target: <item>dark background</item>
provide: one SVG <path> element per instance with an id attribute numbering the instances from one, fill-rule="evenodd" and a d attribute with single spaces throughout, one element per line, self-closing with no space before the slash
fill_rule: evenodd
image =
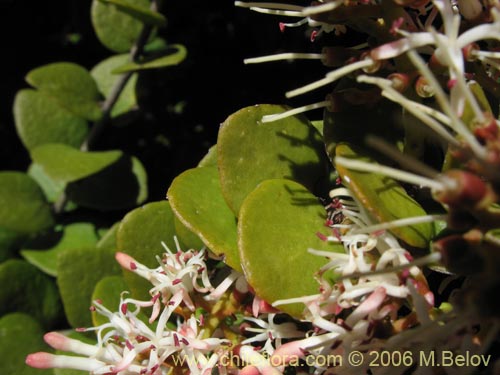
<path id="1" fill-rule="evenodd" d="M 168 1 L 162 4 L 162 13 L 167 16 L 168 26 L 159 33 L 170 43 L 183 43 L 188 49 L 188 59 L 177 67 L 147 72 L 140 77 L 140 113 L 124 123 L 111 125 L 104 133 L 96 145 L 96 149 L 122 149 L 139 157 L 148 171 L 150 195 L 149 200 L 162 200 L 172 178 L 184 170 L 195 166 L 211 145 L 215 143 L 219 125 L 230 114 L 243 107 L 259 103 L 282 103 L 300 105 L 322 100 L 316 96 L 305 97 L 291 102 L 285 101 L 284 92 L 323 76 L 324 70 L 319 62 L 288 63 L 284 62 L 244 66 L 243 58 L 288 51 L 317 52 L 321 48 L 319 43 L 310 43 L 307 26 L 280 33 L 277 18 L 234 7 L 232 0 Z M 0 86 L 0 170 L 25 170 L 29 164 L 29 156 L 16 135 L 12 114 L 12 104 L 17 91 L 28 86 L 24 80 L 25 74 L 33 68 L 52 62 L 65 61 L 75 62 L 90 69 L 100 61 L 113 54 L 100 44 L 93 31 L 90 19 L 91 0 L 0 0 L 1 75 Z M 80 36 L 77 42 L 71 40 L 72 35 Z"/>

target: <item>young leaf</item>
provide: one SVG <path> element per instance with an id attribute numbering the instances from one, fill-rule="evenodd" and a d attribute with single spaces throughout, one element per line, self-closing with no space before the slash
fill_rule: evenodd
<path id="1" fill-rule="evenodd" d="M 337 170 L 343 181 L 348 183 L 348 186 L 362 206 L 369 212 L 376 222 L 381 223 L 411 217 L 423 216 L 427 214 L 421 206 L 414 199 L 409 196 L 399 183 L 391 178 L 372 173 L 362 172 L 350 170 L 341 166 L 337 166 Z M 432 223 L 424 223 L 409 226 L 394 228 L 390 230 L 393 234 L 410 245 L 421 248 L 426 248 L 434 234 Z M 341 144 L 336 147 L 336 155 L 349 158 L 360 159 L 367 161 L 372 161 L 365 157 L 347 144 Z"/>
<path id="2" fill-rule="evenodd" d="M 54 222 L 50 207 L 46 200 L 42 191 L 35 181 L 26 174 L 18 172 L 0 172 L 0 226 L 8 230 L 20 233 L 29 234 L 35 233 L 49 228 L 53 226 Z"/>
<path id="3" fill-rule="evenodd" d="M 194 233 L 216 254 L 225 256 L 225 262 L 237 271 L 241 271 L 237 245 L 236 224 L 236 218 L 226 203 L 222 195 L 217 167 L 198 167 L 186 171 L 174 179 L 167 193 L 172 209 L 183 224 Z"/>
<path id="4" fill-rule="evenodd" d="M 170 46 L 163 56 L 159 57 L 155 56 L 155 57 L 149 59 L 147 58 L 143 61 L 139 63 L 131 62 L 125 64 L 114 69 L 113 72 L 115 74 L 125 73 L 131 71 L 137 71 L 151 69 L 155 69 L 162 68 L 170 66 L 177 65 L 183 61 L 186 57 L 187 51 L 185 47 L 179 44 L 175 44 Z M 172 48 L 174 50 L 172 53 Z"/>
<path id="5" fill-rule="evenodd" d="M 79 147 L 86 137 L 88 133 L 87 121 L 64 108 L 59 104 L 57 100 L 49 96 L 45 93 L 36 91 L 31 89 L 26 89 L 18 92 L 15 98 L 13 110 L 16 128 L 18 134 L 22 142 L 27 149 L 31 150 L 36 147 L 48 143 L 60 143 L 75 147 Z"/>
<path id="6" fill-rule="evenodd" d="M 248 281 L 258 296 L 270 303 L 278 300 L 318 294 L 319 284 L 313 277 L 328 260 L 308 253 L 308 248 L 328 250 L 339 252 L 344 252 L 343 246 L 339 244 L 332 245 L 322 241 L 317 237 L 316 232 L 325 231 L 326 212 L 324 208 L 306 188 L 295 182 L 282 179 L 266 180 L 258 185 L 256 189 L 249 194 L 241 207 L 238 225 L 238 242 L 243 271 Z M 284 311 L 299 318 L 304 308 L 303 304 L 289 304 L 278 307 Z"/>
<path id="7" fill-rule="evenodd" d="M 102 61 L 91 70 L 91 74 L 97 83 L 98 89 L 104 97 L 108 97 L 110 94 L 119 76 L 111 73 L 114 69 L 125 64 L 129 61 L 129 54 L 122 54 L 109 57 L 108 59 Z M 133 74 L 125 86 L 111 112 L 111 117 L 116 117 L 132 110 L 137 106 L 136 90 L 137 74 Z"/>
<path id="8" fill-rule="evenodd" d="M 118 53 L 128 52 L 138 37 L 143 27 L 143 22 L 120 9 L 114 4 L 103 2 L 99 0 L 93 0 L 91 11 L 92 23 L 97 36 L 101 43 L 109 49 Z M 123 2 L 137 7 L 148 8 L 150 4 L 150 0 L 124 0 Z"/>
<path id="9" fill-rule="evenodd" d="M 30 263 L 49 275 L 56 277 L 57 275 L 57 258 L 62 252 L 81 247 L 91 247 L 97 244 L 97 238 L 95 228 L 92 224 L 86 223 L 73 223 L 64 228 L 62 235 L 56 243 L 52 246 L 43 250 L 41 249 L 32 249 L 26 248 L 21 251 L 21 255 Z"/>
<path id="10" fill-rule="evenodd" d="M 89 152 L 84 152 L 62 144 L 46 144 L 31 151 L 31 156 L 35 163 L 39 164 L 50 178 L 67 183 L 79 180 L 96 173 L 116 162 L 123 155 L 121 151 Z"/>
<path id="11" fill-rule="evenodd" d="M 230 208 L 237 214 L 245 197 L 261 182 L 267 179 L 278 178 L 284 178 L 300 182 L 312 190 L 326 174 L 328 164 L 321 136 L 304 116 L 296 116 L 268 123 L 262 123 L 262 116 L 284 112 L 287 108 L 277 105 L 258 105 L 242 109 L 229 117 L 220 128 L 217 143 L 218 161 L 223 195 Z"/>
<path id="12" fill-rule="evenodd" d="M 105 4 L 110 4 L 115 5 L 117 9 L 137 19 L 145 24 L 153 26 L 162 27 L 166 25 L 166 18 L 161 14 L 157 12 L 151 10 L 147 7 L 140 6 L 133 3 L 122 0 L 98 0 Z"/>
<path id="13" fill-rule="evenodd" d="M 100 98 L 96 83 L 92 77 L 86 69 L 74 63 L 62 62 L 57 62 L 39 67 L 29 72 L 26 77 L 26 81 L 41 92 L 46 94 L 57 100 L 60 105 L 76 115 L 92 121 L 96 121 L 103 115 L 98 102 Z"/>

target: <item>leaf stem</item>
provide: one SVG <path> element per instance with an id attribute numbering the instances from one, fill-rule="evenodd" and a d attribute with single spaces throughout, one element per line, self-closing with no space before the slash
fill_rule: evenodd
<path id="1" fill-rule="evenodd" d="M 119 76 L 113 87 L 109 96 L 107 97 L 102 106 L 103 113 L 102 117 L 98 120 L 90 130 L 89 134 L 80 147 L 80 151 L 89 151 L 93 146 L 108 124 L 111 118 L 111 113 L 114 106 L 118 100 L 127 83 L 133 74 L 133 72 L 128 72 Z M 144 25 L 137 39 L 131 49 L 129 55 L 129 60 L 135 63 L 144 52 L 144 48 L 153 30 L 153 26 L 149 25 Z M 55 214 L 60 214 L 64 209 L 69 199 L 64 191 L 57 201 L 53 204 L 53 210 Z M 153 11 L 158 11 L 159 7 L 159 0 L 152 0 L 150 8 Z"/>

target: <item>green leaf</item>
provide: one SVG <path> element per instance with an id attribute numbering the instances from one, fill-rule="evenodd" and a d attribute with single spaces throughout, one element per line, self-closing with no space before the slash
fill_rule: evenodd
<path id="1" fill-rule="evenodd" d="M 166 25 L 166 18 L 161 14 L 157 12 L 151 10 L 147 7 L 139 6 L 133 3 L 122 0 L 98 0 L 105 4 L 110 4 L 115 5 L 118 10 L 131 16 L 145 24 L 153 26 L 162 27 Z"/>
<path id="2" fill-rule="evenodd" d="M 96 173 L 116 162 L 123 155 L 121 151 L 89 152 L 84 152 L 62 144 L 46 144 L 31 151 L 31 156 L 35 163 L 39 164 L 50 178 L 66 183 L 76 181 Z"/>
<path id="3" fill-rule="evenodd" d="M 400 219 L 427 215 L 423 208 L 414 199 L 409 196 L 399 183 L 391 178 L 372 173 L 362 172 L 350 170 L 341 166 L 337 166 L 337 170 L 343 181 L 348 184 L 349 188 L 360 203 L 373 218 L 379 223 L 387 222 Z M 394 228 L 390 230 L 394 235 L 410 245 L 421 248 L 427 248 L 430 241 L 434 234 L 432 223 L 424 223 L 422 224 Z M 336 149 L 336 155 L 349 158 L 358 159 L 368 162 L 374 162 L 364 156 L 347 144 L 339 144 Z"/>
<path id="4" fill-rule="evenodd" d="M 28 169 L 27 174 L 36 181 L 44 193 L 47 200 L 52 203 L 56 202 L 58 199 L 64 192 L 66 185 L 63 181 L 57 181 L 51 178 L 45 174 L 43 167 L 33 162 Z"/>
<path id="5" fill-rule="evenodd" d="M 62 311 L 61 307 L 59 294 L 53 279 L 46 275 L 30 264 L 22 260 L 16 259 L 12 259 L 0 264 L 0 293 L 0 316 L 10 312 L 18 311 L 27 313 L 44 325 L 46 327 L 52 327 L 58 322 L 62 315 Z"/>
<path id="6" fill-rule="evenodd" d="M 69 184 L 66 191 L 69 199 L 81 206 L 101 210 L 107 210 L 128 209 L 136 206 L 144 202 L 147 198 L 147 177 L 145 169 L 137 158 L 123 155 L 119 160 L 98 172 L 84 179 Z"/>
<path id="7" fill-rule="evenodd" d="M 206 155 L 202 158 L 198 164 L 198 167 L 202 167 L 217 166 L 217 156 L 218 158 L 217 151 L 217 145 L 213 145 L 215 146 L 210 147 Z"/>
<path id="8" fill-rule="evenodd" d="M 27 235 L 20 233 L 0 227 L 0 263 L 6 260 L 15 256 L 19 248 L 25 239 Z"/>
<path id="9" fill-rule="evenodd" d="M 3 358 L 0 362 L 0 373 L 3 375 L 49 375 L 54 374 L 53 369 L 44 369 L 42 370 L 29 367 L 25 363 L 26 355 L 40 351 L 51 352 L 52 350 L 49 346 L 45 344 L 42 338 L 44 333 L 43 329 L 38 322 L 28 315 L 23 313 L 13 313 L 3 316 L 0 320 L 0 358 Z"/>
<path id="10" fill-rule="evenodd" d="M 122 220 L 117 233 L 117 250 L 126 253 L 149 267 L 157 267 L 156 256 L 162 255 L 165 251 L 162 245 L 163 241 L 172 251 L 176 251 L 174 239 L 175 234 L 174 221 L 174 215 L 167 201 L 150 203 L 129 212 Z M 144 280 L 138 276 L 128 271 L 124 271 L 124 277 L 132 292 L 136 298 L 149 298 L 148 290 L 152 287 L 150 283 Z"/>
<path id="11" fill-rule="evenodd" d="M 259 105 L 242 109 L 229 117 L 220 128 L 217 142 L 218 164 L 223 195 L 230 208 L 237 214 L 244 199 L 259 183 L 267 179 L 278 178 L 284 178 L 300 182 L 312 190 L 326 174 L 328 163 L 324 150 L 324 145 L 318 132 L 305 117 L 296 116 L 269 123 L 261 123 L 262 116 L 284 112 L 287 108 L 277 105 Z"/>
<path id="12" fill-rule="evenodd" d="M 123 292 L 128 290 L 128 286 L 122 276 L 108 276 L 101 279 L 96 285 L 91 298 L 92 302 L 98 300 L 103 303 L 101 304 L 111 311 L 118 311 L 120 308 L 120 297 Z M 109 322 L 108 318 L 102 315 L 94 311 L 91 313 L 93 326 L 98 326 Z"/>
<path id="13" fill-rule="evenodd" d="M 92 23 L 97 36 L 101 43 L 109 49 L 115 52 L 119 53 L 128 52 L 139 36 L 143 27 L 143 22 L 123 11 L 113 4 L 103 2 L 99 0 L 94 0 L 92 4 L 91 13 Z M 150 0 L 125 0 L 122 2 L 136 7 L 149 8 Z"/>
<path id="14" fill-rule="evenodd" d="M 113 226 L 106 231 L 99 240 L 96 246 L 99 248 L 110 248 L 115 249 L 117 248 L 116 237 L 117 232 L 120 224 L 120 222 L 116 222 L 118 223 L 113 224 Z"/>
<path id="15" fill-rule="evenodd" d="M 319 284 L 313 277 L 328 260 L 308 253 L 308 248 L 327 250 L 344 253 L 344 247 L 339 244 L 332 245 L 322 241 L 317 237 L 316 233 L 325 229 L 326 212 L 316 197 L 300 184 L 284 179 L 262 181 L 256 189 L 247 196 L 240 210 L 238 226 L 238 241 L 242 266 L 246 278 L 258 296 L 270 303 L 278 300 L 318 294 Z M 278 307 L 284 311 L 299 318 L 304 308 L 302 304 L 286 304 Z"/>
<path id="16" fill-rule="evenodd" d="M 26 77 L 26 81 L 43 93 L 48 95 L 57 100 L 60 105 L 76 115 L 92 121 L 96 121 L 101 118 L 102 112 L 98 102 L 100 98 L 96 83 L 87 70 L 83 67 L 73 63 L 63 62 L 58 62 L 39 67 L 29 72 Z"/>
<path id="17" fill-rule="evenodd" d="M 0 226 L 11 231 L 28 234 L 38 232 L 49 228 L 53 226 L 54 220 L 49 206 L 42 191 L 35 181 L 26 174 L 18 172 L 0 172 Z"/>
<path id="18" fill-rule="evenodd" d="M 89 247 L 68 250 L 63 252 L 58 256 L 57 269 L 57 282 L 61 295 L 67 319 L 71 326 L 76 327 L 87 327 L 91 325 L 91 318 L 89 308 L 91 304 L 91 297 L 94 289 L 99 280 L 106 276 L 117 275 L 121 273 L 120 267 L 114 258 L 115 251 L 111 249 Z"/>
<path id="19" fill-rule="evenodd" d="M 113 73 L 117 74 L 124 73 L 132 71 L 137 71 L 151 69 L 155 69 L 162 68 L 170 66 L 177 65 L 183 61 L 187 57 L 187 52 L 186 48 L 182 45 L 178 44 L 174 44 L 169 46 L 165 54 L 160 57 L 156 56 L 149 58 L 145 58 L 143 62 L 138 63 L 132 62 L 127 63 L 113 70 Z"/>
<path id="20" fill-rule="evenodd" d="M 193 249 L 198 250 L 205 246 L 204 245 L 203 241 L 194 233 L 190 230 L 174 215 L 174 226 L 176 234 L 182 248 L 185 249 Z"/>
<path id="21" fill-rule="evenodd" d="M 194 233 L 216 254 L 225 256 L 225 262 L 234 269 L 241 272 L 240 262 L 238 253 L 236 229 L 236 219 L 233 213 L 227 205 L 222 195 L 217 167 L 198 167 L 186 171 L 174 179 L 167 193 L 172 209 L 183 224 Z"/>
<path id="22" fill-rule="evenodd" d="M 57 259 L 60 254 L 71 249 L 85 247 L 91 247 L 97 244 L 97 238 L 95 228 L 92 224 L 86 223 L 75 223 L 64 227 L 62 235 L 61 232 L 53 245 L 54 246 L 47 247 L 43 250 L 26 248 L 21 251 L 21 255 L 29 262 L 44 272 L 52 276 L 57 276 Z"/>
<path id="23" fill-rule="evenodd" d="M 80 147 L 88 133 L 87 121 L 64 108 L 53 98 L 44 93 L 29 89 L 25 89 L 18 92 L 15 98 L 13 110 L 17 132 L 22 142 L 27 149 L 31 150 L 36 147 L 48 143 L 61 143 L 76 147 Z"/>
<path id="24" fill-rule="evenodd" d="M 97 83 L 98 88 L 102 95 L 107 98 L 111 94 L 112 90 L 120 76 L 111 73 L 114 69 L 125 64 L 129 61 L 129 54 L 123 54 L 114 56 L 102 61 L 91 70 L 91 74 Z M 111 112 L 111 117 L 116 117 L 132 110 L 137 107 L 136 86 L 138 75 L 134 73 L 129 79 L 113 108 Z"/>

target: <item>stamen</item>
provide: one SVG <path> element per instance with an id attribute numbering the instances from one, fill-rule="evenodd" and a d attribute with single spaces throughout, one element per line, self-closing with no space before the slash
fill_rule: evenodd
<path id="1" fill-rule="evenodd" d="M 367 234 L 375 232 L 382 230 L 390 229 L 404 226 L 408 226 L 437 221 L 443 221 L 447 219 L 447 215 L 424 215 L 426 216 L 411 217 L 392 221 L 374 225 L 355 229 L 349 232 L 349 234 Z"/>
<path id="2" fill-rule="evenodd" d="M 262 122 L 265 123 L 276 121 L 285 118 L 302 113 L 316 109 L 321 108 L 327 107 L 331 103 L 328 99 L 324 101 L 307 105 L 301 107 L 286 111 L 282 113 L 271 115 L 266 115 L 262 117 Z"/>
<path id="3" fill-rule="evenodd" d="M 308 16 L 331 11 L 342 5 L 344 2 L 344 0 L 335 0 L 319 5 L 315 6 L 311 6 L 304 8 L 302 12 L 303 12 L 304 16 Z"/>
<path id="4" fill-rule="evenodd" d="M 442 191 L 446 189 L 445 182 L 448 178 L 442 181 L 437 181 L 430 179 L 411 173 L 373 163 L 370 163 L 337 156 L 334 163 L 350 169 L 366 172 L 376 173 L 388 176 L 389 177 L 412 184 L 428 187 L 435 191 Z M 450 179 L 450 185 L 452 182 Z"/>
<path id="5" fill-rule="evenodd" d="M 269 55 L 260 57 L 250 58 L 244 59 L 244 64 L 262 63 L 267 62 L 278 61 L 283 60 L 306 59 L 320 60 L 326 57 L 322 54 L 312 53 L 281 53 L 279 54 Z"/>
<path id="6" fill-rule="evenodd" d="M 376 62 L 370 58 L 366 58 L 366 59 L 355 62 L 333 71 L 327 74 L 325 78 L 312 83 L 297 89 L 287 92 L 286 95 L 287 98 L 291 98 L 319 88 L 333 82 L 350 73 L 361 69 L 369 67 L 375 64 Z"/>

